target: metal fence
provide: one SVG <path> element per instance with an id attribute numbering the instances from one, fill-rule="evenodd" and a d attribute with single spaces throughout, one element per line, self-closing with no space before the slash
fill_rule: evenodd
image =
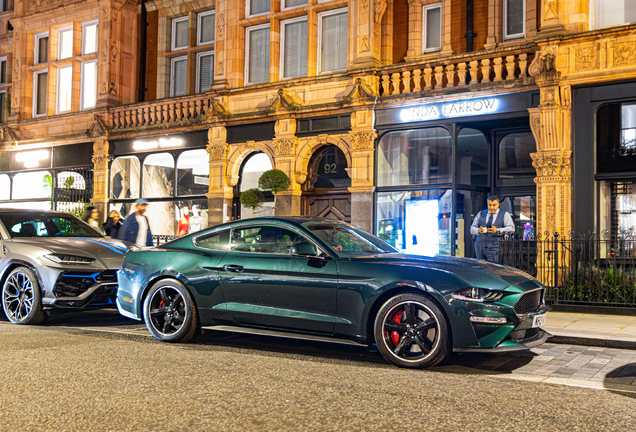
<path id="1" fill-rule="evenodd" d="M 600 233 L 578 234 L 571 232 L 564 236 L 558 233 L 539 235 L 531 240 L 513 237 L 500 239 L 500 262 L 522 270 L 534 276 L 547 286 L 546 299 L 557 309 L 561 306 L 585 308 L 593 308 L 597 310 L 616 310 L 620 307 L 624 312 L 636 314 L 636 239 L 633 232 L 622 232 L 616 236 L 609 236 L 607 232 Z"/>
<path id="2" fill-rule="evenodd" d="M 168 242 L 173 240 L 177 238 L 177 236 L 173 235 L 153 235 L 153 240 L 155 245 L 160 245 Z"/>

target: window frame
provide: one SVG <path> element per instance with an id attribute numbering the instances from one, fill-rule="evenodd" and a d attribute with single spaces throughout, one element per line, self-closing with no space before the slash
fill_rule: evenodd
<path id="1" fill-rule="evenodd" d="M 4 57 L 0 57 L 0 85 L 7 84 L 7 56 L 2 56 Z M 4 63 L 4 80 L 2 80 L 2 63 Z"/>
<path id="2" fill-rule="evenodd" d="M 88 61 L 81 63 L 80 68 L 80 111 L 95 109 L 96 105 L 95 106 L 87 107 L 84 106 L 85 79 L 84 67 L 86 64 L 93 63 L 97 65 L 98 61 L 97 59 Z M 97 76 L 98 68 L 96 65 L 95 82 L 95 98 L 97 101 L 97 85 L 98 81 Z"/>
<path id="3" fill-rule="evenodd" d="M 72 111 L 72 96 L 73 90 L 72 92 L 73 84 L 73 69 L 72 65 L 68 65 L 62 66 L 57 67 L 56 74 L 56 92 L 55 115 L 68 113 Z M 61 111 L 59 106 L 60 100 L 60 94 L 59 90 L 60 86 L 60 79 L 61 75 L 60 71 L 64 69 L 71 69 L 71 79 L 70 83 L 71 93 L 69 97 L 70 98 L 71 106 L 68 110 Z"/>
<path id="4" fill-rule="evenodd" d="M 249 81 L 250 61 L 250 39 L 249 34 L 253 31 L 267 28 L 271 34 L 271 27 L 269 22 L 261 25 L 252 26 L 245 28 L 245 57 L 244 77 L 244 81 L 246 85 L 250 85 L 265 84 L 270 82 L 270 74 L 268 69 L 267 73 L 267 80 L 254 82 Z M 268 56 L 271 56 L 271 50 L 269 45 L 268 48 Z M 270 38 L 270 46 L 271 44 L 271 36 Z M 271 63 L 270 68 L 271 70 Z"/>
<path id="5" fill-rule="evenodd" d="M 81 23 L 82 30 L 81 37 L 81 55 L 90 54 L 95 53 L 99 51 L 99 20 L 95 19 L 97 20 L 93 20 Z M 86 27 L 93 26 L 91 25 L 96 25 L 95 51 L 89 52 L 91 53 L 86 52 L 85 35 L 86 37 Z"/>
<path id="6" fill-rule="evenodd" d="M 37 114 L 37 107 L 39 88 L 38 83 L 38 79 L 39 75 L 43 74 L 47 74 L 47 88 L 49 83 L 48 80 L 48 69 L 42 69 L 44 70 L 34 71 L 33 78 L 32 116 L 34 118 L 46 117 L 48 109 L 48 88 L 44 90 L 47 94 L 45 105 L 44 114 Z"/>
<path id="7" fill-rule="evenodd" d="M 214 61 L 215 51 L 214 50 L 210 51 L 201 52 L 196 54 L 196 83 L 195 81 L 196 87 L 196 92 L 198 95 L 206 92 L 200 90 L 200 61 L 201 57 L 210 55 L 213 57 L 212 64 L 212 81 L 211 86 L 214 82 Z M 205 90 L 208 91 L 210 90 Z"/>
<path id="8" fill-rule="evenodd" d="M 215 9 L 210 11 L 202 12 L 197 14 L 197 46 L 203 46 L 207 45 L 214 44 L 216 40 L 216 18 Z M 201 41 L 202 19 L 203 18 L 210 15 L 214 15 L 214 20 L 213 37 L 212 41 L 203 42 Z"/>
<path id="9" fill-rule="evenodd" d="M 272 13 L 271 2 L 270 0 L 270 8 L 268 11 L 257 14 L 252 14 L 251 11 L 251 0 L 244 0 L 246 1 L 245 12 L 245 16 L 246 18 L 250 18 L 262 16 Z"/>
<path id="10" fill-rule="evenodd" d="M 350 48 L 347 40 L 347 58 L 345 67 L 341 69 L 337 69 L 330 71 L 322 71 L 322 43 L 321 43 L 323 35 L 323 18 L 327 16 L 340 14 L 343 13 L 347 14 L 347 27 L 349 27 L 348 7 L 341 8 L 320 12 L 317 17 L 318 23 L 317 53 L 317 67 L 318 75 L 325 74 L 333 73 L 335 72 L 346 71 L 348 67 L 348 56 Z M 347 31 L 348 34 L 348 28 Z"/>
<path id="11" fill-rule="evenodd" d="M 286 33 L 285 29 L 286 25 L 301 22 L 307 22 L 307 29 L 309 29 L 308 18 L 307 14 L 302 16 L 282 21 L 280 21 L 280 42 L 279 69 L 280 73 L 279 75 L 281 80 L 285 80 L 290 79 L 307 77 L 307 65 L 305 65 L 306 71 L 304 75 L 285 76 L 285 37 Z M 307 39 L 305 48 L 308 49 L 308 41 Z"/>
<path id="12" fill-rule="evenodd" d="M 184 96 L 188 94 L 188 88 L 187 90 L 188 85 L 187 81 L 188 75 L 187 70 L 188 72 L 187 60 L 188 62 L 188 55 L 182 55 L 184 56 L 174 57 L 170 59 L 170 97 L 177 97 Z M 186 81 L 185 85 L 186 89 L 184 95 L 175 95 L 175 80 L 174 82 L 175 74 L 175 66 L 176 62 L 186 60 Z"/>
<path id="13" fill-rule="evenodd" d="M 50 61 L 50 38 L 48 44 L 47 62 L 39 62 L 40 52 L 39 40 L 45 38 L 49 38 L 49 32 L 45 31 L 34 35 L 34 65 L 45 64 Z"/>
<path id="14" fill-rule="evenodd" d="M 304 4 L 299 6 L 287 6 L 287 0 L 281 0 L 281 11 L 294 10 L 294 9 L 303 8 L 308 6 L 309 2 L 310 1 L 306 0 Z M 330 0 L 322 0 L 324 1 L 319 0 L 318 3 L 324 2 L 327 1 L 332 1 Z"/>
<path id="15" fill-rule="evenodd" d="M 177 24 L 181 22 L 185 22 L 188 26 L 188 35 L 189 33 L 189 19 L 188 15 L 172 19 L 171 24 L 172 31 L 171 36 L 171 51 L 177 51 L 189 48 L 188 47 L 188 38 L 186 38 L 186 44 L 183 46 L 176 46 L 176 28 Z"/>
<path id="16" fill-rule="evenodd" d="M 526 37 L 526 0 L 521 0 L 523 3 L 523 16 L 522 23 L 523 29 L 522 33 L 512 34 L 507 34 L 507 27 L 508 21 L 507 17 L 508 3 L 511 0 L 503 0 L 503 39 L 505 40 L 522 39 Z"/>
<path id="17" fill-rule="evenodd" d="M 74 49 L 74 41 L 73 26 L 66 26 L 61 28 L 57 29 L 57 56 L 57 60 L 63 60 L 75 57 L 74 56 L 73 47 Z M 63 46 L 61 42 L 62 40 L 62 34 L 70 31 L 71 43 L 71 49 L 70 47 L 71 52 L 69 56 L 62 58 L 62 54 Z"/>
<path id="18" fill-rule="evenodd" d="M 4 94 L 4 104 L 0 103 L 0 123 L 5 123 L 7 119 L 6 104 L 6 96 L 7 94 L 6 89 L 2 89 L 1 91 L 0 89 L 0 95 Z M 0 97 L 0 101 L 2 100 L 2 97 Z"/>
<path id="19" fill-rule="evenodd" d="M 436 3 L 432 3 L 422 6 L 422 52 L 423 54 L 441 51 L 442 46 L 443 30 L 443 2 L 438 2 Z M 439 35 L 440 45 L 437 47 L 427 48 L 427 17 L 429 10 L 438 9 L 439 7 L 440 13 L 440 30 Z"/>

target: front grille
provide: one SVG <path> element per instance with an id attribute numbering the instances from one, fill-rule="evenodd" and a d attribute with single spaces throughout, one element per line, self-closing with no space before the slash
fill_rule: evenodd
<path id="1" fill-rule="evenodd" d="M 543 295 L 543 289 L 528 292 L 522 295 L 514 306 L 514 310 L 516 314 L 525 314 L 537 311 L 541 307 L 542 303 Z"/>
<path id="2" fill-rule="evenodd" d="M 539 334 L 540 328 L 531 328 L 524 330 L 515 330 L 509 333 L 508 338 L 518 343 L 522 343 L 527 340 L 535 337 Z"/>
<path id="3" fill-rule="evenodd" d="M 54 290 L 56 297 L 76 297 L 82 294 L 93 285 L 99 283 L 117 283 L 116 270 L 109 270 L 102 272 L 90 272 L 83 271 L 65 272 L 61 274 Z"/>

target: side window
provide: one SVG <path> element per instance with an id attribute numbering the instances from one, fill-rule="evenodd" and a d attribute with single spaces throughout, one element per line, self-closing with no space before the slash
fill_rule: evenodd
<path id="1" fill-rule="evenodd" d="M 292 246 L 299 243 L 308 241 L 304 237 L 290 230 L 275 226 L 265 225 L 267 226 L 252 226 L 244 228 L 238 228 L 232 229 L 231 242 L 230 247 L 232 251 L 277 254 L 288 254 Z"/>
<path id="2" fill-rule="evenodd" d="M 216 232 L 204 237 L 198 238 L 196 241 L 197 246 L 208 249 L 223 250 L 228 250 L 229 246 L 230 230 L 223 230 L 225 231 Z"/>

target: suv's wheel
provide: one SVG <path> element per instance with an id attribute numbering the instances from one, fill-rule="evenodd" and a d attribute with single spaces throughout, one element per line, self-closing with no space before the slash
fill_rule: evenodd
<path id="1" fill-rule="evenodd" d="M 2 288 L 2 306 L 7 317 L 12 324 L 35 325 L 41 323 L 45 317 L 42 307 L 41 300 L 41 290 L 36 276 L 33 271 L 25 267 L 18 267 L 9 274 Z"/>
<path id="2" fill-rule="evenodd" d="M 443 313 L 436 303 L 425 296 L 417 294 L 406 293 L 395 296 L 382 305 L 376 317 L 374 329 L 375 340 L 380 351 L 386 360 L 401 367 L 420 368 L 434 366 L 444 359 L 451 349 L 448 323 Z"/>
<path id="3" fill-rule="evenodd" d="M 159 282 L 152 287 L 146 296 L 143 307 L 143 314 L 148 329 L 155 338 L 167 342 L 185 342 L 191 340 L 197 332 L 198 324 L 196 308 L 191 295 L 187 288 L 177 280 L 171 279 L 166 279 Z"/>

